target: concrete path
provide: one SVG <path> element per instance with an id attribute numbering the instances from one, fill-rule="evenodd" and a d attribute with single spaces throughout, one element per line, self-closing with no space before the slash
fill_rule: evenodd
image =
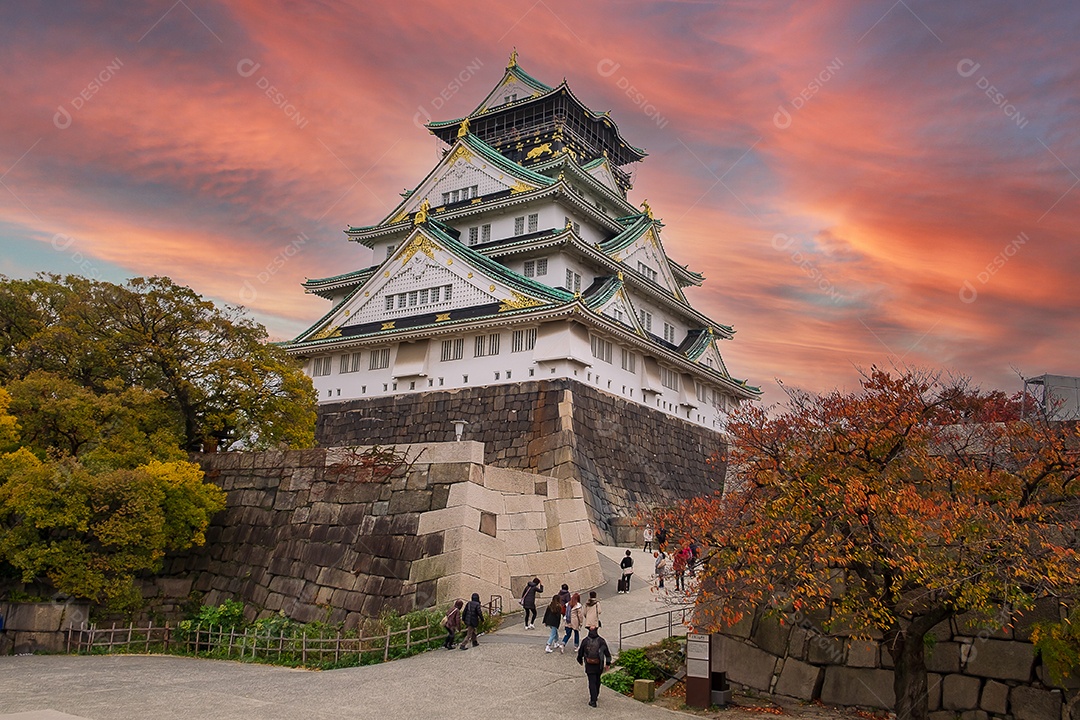
<path id="1" fill-rule="evenodd" d="M 471 720 L 503 720 L 527 715 L 532 720 L 554 720 L 591 712 L 631 719 L 686 717 L 628 699 L 602 687 L 599 710 L 588 708 L 586 678 L 570 652 L 545 654 L 546 629 L 524 631 L 516 621 L 509 617 L 506 626 L 468 651 L 436 651 L 380 665 L 319 672 L 240 663 L 164 656 L 29 656 L 0 658 L 0 720 L 156 720 L 210 718 L 229 720 L 243 718 L 326 720 L 341 718 L 394 718 L 424 720 L 467 717 Z M 625 551 L 618 548 L 599 548 L 608 582 L 597 592 L 602 601 L 603 632 L 615 653 L 619 622 L 670 608 L 641 581 L 653 567 L 640 550 L 633 553 L 639 569 L 634 588 L 629 595 L 616 595 L 617 563 Z M 637 645 L 667 636 L 666 627 L 654 637 L 633 639 Z"/>

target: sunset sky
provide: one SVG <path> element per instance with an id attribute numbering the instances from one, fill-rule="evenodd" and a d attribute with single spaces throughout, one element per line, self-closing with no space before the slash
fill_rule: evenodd
<path id="1" fill-rule="evenodd" d="M 633 205 L 649 199 L 670 256 L 707 276 L 689 298 L 702 312 L 737 329 L 736 339 L 720 345 L 732 374 L 765 388 L 767 403 L 781 400 L 774 380 L 811 390 L 854 387 L 860 368 L 896 362 L 968 374 L 985 387 L 1020 390 L 1017 374 L 1080 374 L 1080 9 L 1075 2 L 894 0 L 762 2 L 464 2 L 311 2 L 164 0 L 160 2 L 4 3 L 0 16 L 0 274 L 75 273 L 112 281 L 163 274 L 215 300 L 245 305 L 278 339 L 290 339 L 329 309 L 325 300 L 303 294 L 300 282 L 370 265 L 371 250 L 345 241 L 344 227 L 376 223 L 432 168 L 442 145 L 419 125 L 470 112 L 500 78 L 513 47 L 524 70 L 552 86 L 565 78 L 581 100 L 610 114 L 628 140 L 650 154 L 634 171 Z"/>

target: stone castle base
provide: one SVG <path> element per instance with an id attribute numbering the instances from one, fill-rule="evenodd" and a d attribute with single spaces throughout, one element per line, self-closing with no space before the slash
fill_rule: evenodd
<path id="1" fill-rule="evenodd" d="M 207 531 L 205 546 L 167 559 L 165 572 L 146 589 L 153 610 L 177 606 L 177 596 L 195 590 L 208 605 L 235 597 L 267 614 L 280 611 L 299 621 L 327 620 L 352 626 L 389 608 L 401 612 L 443 604 L 478 592 L 485 603 L 495 594 L 509 607 L 533 575 L 554 588 L 565 582 L 576 588 L 592 588 L 603 582 L 581 484 L 574 479 L 546 477 L 512 469 L 484 466 L 484 445 L 474 442 L 396 446 L 412 463 L 381 479 L 349 462 L 350 452 L 342 449 L 277 452 L 207 454 L 199 457 L 207 478 L 227 491 L 227 507 Z"/>
<path id="2" fill-rule="evenodd" d="M 316 437 L 323 446 L 443 442 L 455 439 L 454 420 L 466 420 L 463 438 L 485 443 L 485 464 L 580 481 L 596 540 L 605 543 L 636 544 L 639 530 L 632 521 L 643 506 L 670 505 L 686 498 L 711 494 L 722 489 L 724 465 L 706 463 L 713 453 L 725 454 L 722 435 L 668 413 L 617 397 L 575 380 L 556 379 L 446 391 L 430 391 L 320 405 Z"/>

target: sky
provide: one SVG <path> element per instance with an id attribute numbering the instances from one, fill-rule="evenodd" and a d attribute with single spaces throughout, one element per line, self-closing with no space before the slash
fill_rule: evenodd
<path id="1" fill-rule="evenodd" d="M 164 0 L 145 2 L 5 2 L 0 14 L 0 274 L 73 273 L 109 281 L 163 274 L 219 302 L 244 305 L 278 339 L 292 339 L 329 309 L 326 300 L 304 294 L 299 283 L 371 265 L 371 250 L 345 240 L 344 227 L 376 223 L 435 166 L 442 146 L 421 124 L 464 116 L 500 79 L 512 48 L 524 70 L 552 86 L 564 79 L 592 109 L 609 111 L 626 139 L 650 154 L 633 166 L 632 204 L 649 199 L 670 257 L 707 277 L 687 294 L 697 309 L 738 332 L 720 347 L 731 374 L 763 387 L 767 404 L 782 400 L 777 383 L 813 391 L 856 388 L 860 371 L 877 366 L 914 366 L 969 376 L 983 387 L 1019 391 L 1022 376 L 1080 373 L 1080 50 L 1080 5 L 1070 2 L 995 0 L 820 0 L 703 2 L 448 2 L 317 2 Z"/>

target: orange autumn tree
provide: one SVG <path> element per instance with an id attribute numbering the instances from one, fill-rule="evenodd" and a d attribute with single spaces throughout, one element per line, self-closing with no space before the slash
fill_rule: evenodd
<path id="1" fill-rule="evenodd" d="M 791 391 L 785 408 L 775 416 L 756 406 L 743 409 L 729 425 L 731 444 L 725 495 L 692 500 L 655 518 L 675 540 L 695 539 L 707 548 L 697 601 L 700 618 L 715 629 L 735 622 L 748 612 L 768 608 L 780 613 L 812 613 L 829 618 L 822 630 L 845 629 L 867 637 L 879 634 L 894 661 L 895 710 L 901 719 L 925 720 L 928 708 L 924 640 L 936 624 L 965 612 L 1000 625 L 1011 611 L 1027 609 L 1039 598 L 1072 593 L 1080 578 L 1076 498 L 1080 463 L 1076 424 L 1049 423 L 1045 417 L 1019 419 L 1017 404 L 998 393 L 983 394 L 963 380 L 944 380 L 926 371 L 887 372 L 874 368 L 863 378 L 859 392 L 818 396 Z"/>

